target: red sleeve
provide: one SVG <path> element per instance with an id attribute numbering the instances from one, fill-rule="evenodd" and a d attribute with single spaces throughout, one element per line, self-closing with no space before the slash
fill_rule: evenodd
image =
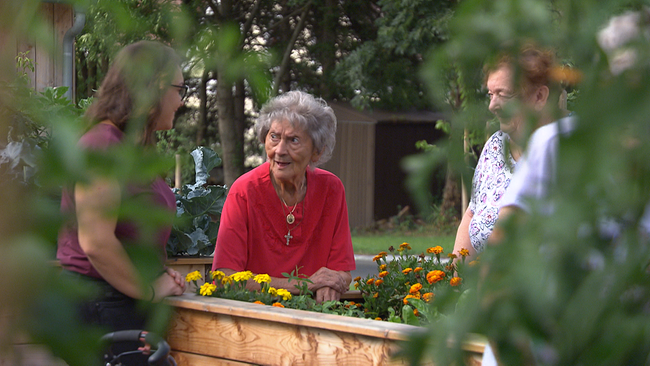
<path id="1" fill-rule="evenodd" d="M 228 193 L 221 215 L 220 224 L 213 261 L 212 271 L 222 268 L 227 268 L 236 271 L 244 271 L 248 261 L 247 241 L 248 243 L 248 218 L 247 199 L 245 194 L 239 189 L 242 185 L 235 182 Z"/>

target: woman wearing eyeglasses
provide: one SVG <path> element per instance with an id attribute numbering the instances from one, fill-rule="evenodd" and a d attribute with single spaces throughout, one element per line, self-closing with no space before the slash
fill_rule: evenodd
<path id="1" fill-rule="evenodd" d="M 186 284 L 180 273 L 163 267 L 166 256 L 165 246 L 171 230 L 171 220 L 176 209 L 175 196 L 163 179 L 159 177 L 147 183 L 121 182 L 114 178 L 95 173 L 87 175 L 87 180 L 76 182 L 63 192 L 61 210 L 70 216 L 72 222 L 62 229 L 59 236 L 57 254 L 65 274 L 80 279 L 96 289 L 94 297 L 81 305 L 81 317 L 84 322 L 101 326 L 107 331 L 145 328 L 146 317 L 138 301 L 157 302 L 167 296 L 183 294 Z M 80 138 L 79 145 L 86 150 L 111 154 L 121 145 L 132 142 L 146 148 L 155 144 L 154 131 L 172 129 L 175 112 L 181 105 L 186 90 L 180 67 L 180 59 L 171 48 L 156 42 L 142 41 L 125 47 L 118 53 L 85 117 L 93 126 Z M 135 201 L 147 207 L 169 213 L 169 224 L 150 228 L 136 219 L 123 217 L 120 209 L 132 205 Z M 149 278 L 137 269 L 129 254 L 132 250 L 145 251 L 152 248 L 159 270 L 151 271 L 157 275 Z M 143 364 L 139 359 L 124 364 Z"/>
<path id="2" fill-rule="evenodd" d="M 545 108 L 551 92 L 560 90 L 559 85 L 553 85 L 551 73 L 555 65 L 553 52 L 526 46 L 516 58 L 504 56 L 495 65 L 486 67 L 486 84 L 489 100 L 489 110 L 499 119 L 500 129 L 487 140 L 479 158 L 472 181 L 472 192 L 469 206 L 465 212 L 458 229 L 454 247 L 454 254 L 465 248 L 472 257 L 483 250 L 493 229 L 499 213 L 499 203 L 510 183 L 517 161 L 521 156 L 526 137 L 535 129 L 553 121 Z M 526 119 L 534 122 L 532 126 L 526 123 Z"/>

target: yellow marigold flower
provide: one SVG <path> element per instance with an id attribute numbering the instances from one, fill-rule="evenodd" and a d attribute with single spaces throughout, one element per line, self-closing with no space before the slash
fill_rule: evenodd
<path id="1" fill-rule="evenodd" d="M 373 279 L 375 278 L 371 278 L 367 280 L 366 284 L 371 285 L 373 284 L 375 280 Z"/>
<path id="2" fill-rule="evenodd" d="M 412 294 L 413 294 L 420 291 L 422 289 L 422 285 L 423 284 L 417 283 L 410 287 L 409 293 Z"/>
<path id="3" fill-rule="evenodd" d="M 280 304 L 282 303 L 276 302 L 272 304 L 272 306 L 282 308 L 284 308 L 284 305 Z"/>
<path id="4" fill-rule="evenodd" d="M 258 274 L 253 278 L 255 282 L 260 283 L 270 283 L 271 281 L 271 277 L 267 274 Z"/>
<path id="5" fill-rule="evenodd" d="M 431 301 L 435 296 L 433 293 L 429 292 L 422 295 L 422 299 L 427 303 Z"/>
<path id="6" fill-rule="evenodd" d="M 211 271 L 211 276 L 213 280 L 218 280 L 219 282 L 222 278 L 226 277 L 225 273 L 221 271 L 217 270 L 218 271 Z"/>
<path id="7" fill-rule="evenodd" d="M 386 277 L 388 275 L 388 271 L 382 271 L 377 275 L 381 278 Z"/>
<path id="8" fill-rule="evenodd" d="M 429 272 L 426 277 L 427 281 L 431 284 L 438 282 L 444 278 L 446 274 L 442 271 L 438 270 L 434 270 L 434 271 Z"/>
<path id="9" fill-rule="evenodd" d="M 404 249 L 410 250 L 412 249 L 410 245 L 406 242 L 402 242 L 404 243 L 400 244 L 398 251 L 399 249 L 406 250 Z"/>
<path id="10" fill-rule="evenodd" d="M 224 285 L 228 284 L 232 284 L 233 282 L 232 276 L 226 276 L 221 279 L 221 283 Z"/>
<path id="11" fill-rule="evenodd" d="M 359 276 L 357 276 L 353 281 L 357 282 L 361 280 L 361 277 Z"/>
<path id="12" fill-rule="evenodd" d="M 413 271 L 413 269 L 409 267 L 410 268 L 406 268 L 402 270 L 402 273 L 406 275 L 407 274 Z"/>
<path id="13" fill-rule="evenodd" d="M 423 268 L 421 267 L 416 267 L 414 270 L 415 273 L 417 273 L 423 270 Z"/>
<path id="14" fill-rule="evenodd" d="M 469 250 L 464 248 L 460 250 L 459 253 L 461 256 L 466 257 L 469 255 Z"/>
<path id="15" fill-rule="evenodd" d="M 191 272 L 186 275 L 186 282 L 197 281 L 203 278 L 202 277 L 202 276 L 198 270 L 197 271 Z"/>
<path id="16" fill-rule="evenodd" d="M 378 298 L 379 293 L 374 293 L 373 296 L 373 298 Z"/>
<path id="17" fill-rule="evenodd" d="M 286 300 L 291 300 L 292 296 L 292 295 L 288 290 L 284 289 L 277 289 L 277 296 L 279 296 L 283 298 L 283 300 L 288 301 Z"/>
<path id="18" fill-rule="evenodd" d="M 216 285 L 212 284 L 213 283 L 205 282 L 200 288 L 200 295 L 205 296 L 209 296 L 213 294 L 213 293 L 216 289 Z"/>
<path id="19" fill-rule="evenodd" d="M 454 277 L 450 279 L 450 285 L 453 286 L 458 286 L 462 283 L 462 279 L 459 277 Z"/>
<path id="20" fill-rule="evenodd" d="M 233 273 L 235 274 L 231 275 L 232 279 L 239 282 L 242 281 L 246 281 L 250 279 L 254 276 L 252 272 L 250 271 L 240 271 L 242 272 Z"/>
<path id="21" fill-rule="evenodd" d="M 382 271 L 386 270 L 387 266 L 386 264 L 382 264 L 379 266 L 379 270 Z"/>
<path id="22" fill-rule="evenodd" d="M 276 289 L 272 287 L 270 287 L 268 291 L 268 293 L 272 295 L 273 296 L 277 296 L 277 289 Z"/>
<path id="23" fill-rule="evenodd" d="M 384 281 L 381 279 L 377 279 L 379 280 L 375 281 L 375 285 L 377 286 L 381 286 L 379 285 L 383 284 Z"/>

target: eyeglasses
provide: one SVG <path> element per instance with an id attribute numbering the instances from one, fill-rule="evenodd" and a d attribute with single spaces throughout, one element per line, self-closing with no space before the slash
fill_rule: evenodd
<path id="1" fill-rule="evenodd" d="M 498 98 L 504 100 L 510 100 L 514 98 L 519 94 L 515 93 L 511 94 L 500 92 L 494 93 L 489 92 L 486 94 L 489 100 L 494 100 L 492 99 Z"/>
<path id="2" fill-rule="evenodd" d="M 172 84 L 169 86 L 175 87 L 179 89 L 179 94 L 182 100 L 184 100 L 187 95 L 189 91 L 189 87 L 186 85 L 176 85 Z"/>

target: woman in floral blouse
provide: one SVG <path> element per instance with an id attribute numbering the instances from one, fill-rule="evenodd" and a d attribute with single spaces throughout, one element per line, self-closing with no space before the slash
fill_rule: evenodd
<path id="1" fill-rule="evenodd" d="M 458 228 L 454 249 L 455 254 L 462 249 L 468 249 L 471 257 L 483 250 L 488 238 L 492 232 L 499 212 L 499 202 L 509 185 L 516 162 L 519 158 L 527 135 L 533 130 L 552 121 L 546 112 L 546 104 L 552 92 L 560 93 L 559 85 L 554 85 L 550 74 L 555 67 L 553 52 L 528 46 L 523 48 L 517 60 L 505 55 L 494 67 L 486 68 L 488 96 L 490 100 L 489 109 L 499 120 L 500 130 L 493 134 L 486 143 L 480 156 L 473 178 L 471 200 Z M 526 120 L 534 120 L 535 124 L 531 126 L 527 125 Z"/>

